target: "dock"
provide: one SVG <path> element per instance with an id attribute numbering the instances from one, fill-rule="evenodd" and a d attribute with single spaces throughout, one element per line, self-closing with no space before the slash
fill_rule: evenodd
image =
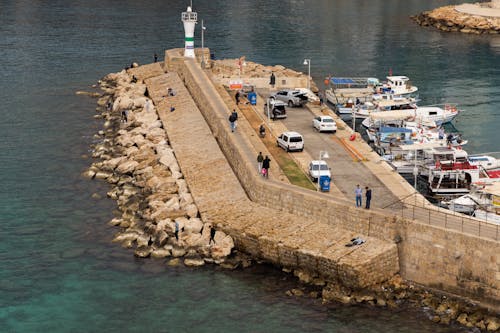
<path id="1" fill-rule="evenodd" d="M 336 149 L 337 163 L 348 169 L 360 166 L 360 178 L 368 177 L 377 183 L 377 191 L 388 191 L 385 206 L 369 210 L 355 208 L 353 195 L 348 189 L 350 185 L 337 185 L 332 194 L 320 193 L 295 186 L 284 180 L 277 164 L 272 164 L 271 179 L 266 180 L 257 175 L 255 158 L 258 151 L 268 153 L 266 146 L 259 139 L 250 123 L 242 116 L 235 134 L 230 132 L 227 119 L 233 106 L 231 96 L 222 88 L 223 82 L 208 69 L 202 69 L 198 59 L 185 59 L 178 49 L 166 50 L 164 63 L 142 66 L 134 69 L 133 73 L 147 84 L 149 95 L 153 100 L 202 219 L 211 221 L 234 238 L 237 249 L 281 267 L 301 269 L 330 281 L 337 281 L 350 288 L 364 288 L 386 280 L 398 272 L 405 278 L 421 285 L 473 299 L 498 312 L 500 304 L 500 291 L 498 227 L 466 219 L 459 215 L 446 213 L 427 203 L 413 188 L 358 137 L 351 142 L 352 131 L 345 125 L 329 140 Z M 344 246 L 354 237 L 363 238 L 367 242 L 354 248 Z M 329 111 L 310 104 L 310 114 L 323 114 Z M 173 97 L 165 97 L 168 86 L 178 93 Z M 299 164 L 309 158 L 305 155 L 296 159 Z M 272 131 L 280 131 L 279 124 Z M 170 112 L 171 105 L 175 107 L 175 112 Z"/>

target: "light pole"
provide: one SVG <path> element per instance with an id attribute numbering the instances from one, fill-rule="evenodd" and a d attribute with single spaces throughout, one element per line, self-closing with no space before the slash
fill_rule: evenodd
<path id="1" fill-rule="evenodd" d="M 329 155 L 327 151 L 320 151 L 319 154 L 319 161 L 321 161 L 324 159 L 329 159 Z M 320 190 L 320 185 L 321 167 L 321 163 L 319 163 L 318 167 L 318 171 L 317 188 L 318 193 Z"/>
<path id="2" fill-rule="evenodd" d="M 202 19 L 201 22 L 201 35 L 202 51 L 202 55 L 201 66 L 204 70 L 205 66 L 205 61 L 204 44 L 204 31 L 206 30 L 206 26 L 205 28 L 204 23 Z"/>
<path id="3" fill-rule="evenodd" d="M 307 59 L 304 59 L 303 65 L 308 65 L 308 76 L 307 83 L 307 87 L 310 91 L 310 73 L 311 63 L 311 59 L 309 58 L 305 58 Z"/>

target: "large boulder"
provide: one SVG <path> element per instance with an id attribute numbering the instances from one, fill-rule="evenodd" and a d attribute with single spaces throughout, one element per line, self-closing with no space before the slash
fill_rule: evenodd
<path id="1" fill-rule="evenodd" d="M 127 160 L 127 161 L 121 163 L 116 167 L 116 171 L 122 174 L 131 173 L 132 173 L 139 164 L 137 161 L 131 161 Z"/>

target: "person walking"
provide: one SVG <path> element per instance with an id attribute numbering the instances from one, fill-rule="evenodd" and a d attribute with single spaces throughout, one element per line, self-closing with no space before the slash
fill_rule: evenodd
<path id="1" fill-rule="evenodd" d="M 370 209 L 370 204 L 372 195 L 372 191 L 367 185 L 365 188 L 366 203 L 365 207 L 366 209 Z"/>
<path id="2" fill-rule="evenodd" d="M 214 227 L 212 226 L 210 226 L 210 233 L 209 246 L 213 240 L 214 245 L 215 244 L 216 244 L 215 240 L 214 236 L 215 238 L 216 231 Z"/>
<path id="3" fill-rule="evenodd" d="M 260 153 L 259 151 L 258 157 L 257 155 L 258 171 L 260 175 L 262 171 L 263 162 L 264 158 L 261 151 Z"/>
<path id="4" fill-rule="evenodd" d="M 271 162 L 270 158 L 266 155 L 263 161 L 262 165 L 262 169 L 261 174 L 262 172 L 263 177 L 268 178 L 269 173 L 270 163 Z"/>
<path id="5" fill-rule="evenodd" d="M 240 100 L 240 92 L 238 91 L 236 91 L 235 98 L 236 105 L 238 105 Z"/>
<path id="6" fill-rule="evenodd" d="M 356 207 L 361 207 L 362 205 L 362 188 L 361 190 L 359 183 L 356 187 L 355 192 L 356 203 Z"/>
<path id="7" fill-rule="evenodd" d="M 234 132 L 236 130 L 237 124 L 238 115 L 234 108 L 233 111 L 229 117 L 230 127 L 232 132 Z"/>

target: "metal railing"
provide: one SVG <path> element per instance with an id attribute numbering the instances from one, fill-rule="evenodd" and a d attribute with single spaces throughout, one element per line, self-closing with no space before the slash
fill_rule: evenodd
<path id="1" fill-rule="evenodd" d="M 499 241 L 500 226 L 496 223 L 478 219 L 472 216 L 467 215 L 451 211 L 447 209 L 435 206 L 428 201 L 423 196 L 418 193 L 413 193 L 403 198 L 384 207 L 393 211 L 403 218 L 412 220 L 426 224 L 453 230 L 468 234 L 491 239 Z"/>

